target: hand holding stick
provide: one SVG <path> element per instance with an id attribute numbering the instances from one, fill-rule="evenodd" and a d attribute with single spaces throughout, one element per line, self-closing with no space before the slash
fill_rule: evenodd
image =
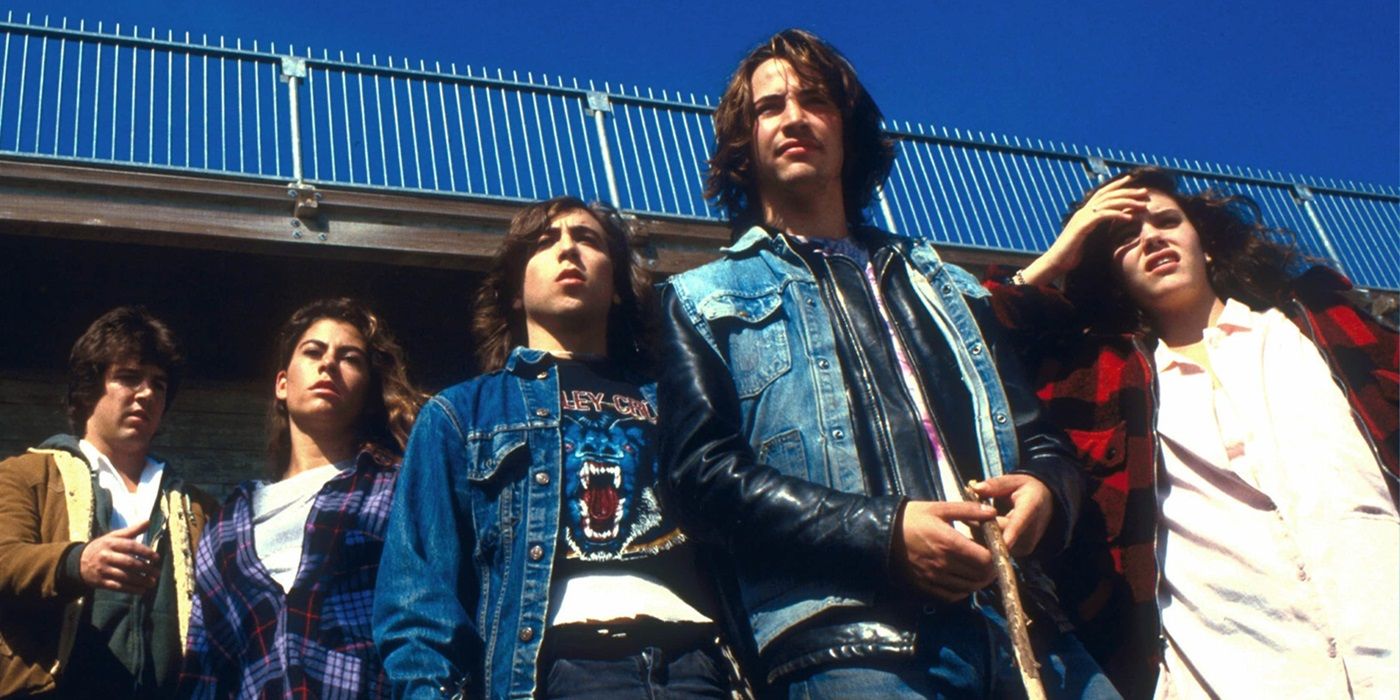
<path id="1" fill-rule="evenodd" d="M 1046 696 L 1039 674 L 1039 665 L 1035 660 L 1028 632 L 1029 620 L 1021 604 L 1016 577 L 1011 558 L 1003 537 L 1001 527 L 995 519 L 971 524 L 992 553 L 996 573 L 998 588 L 1001 594 L 1009 634 L 1012 643 L 1015 662 L 1019 670 L 1028 700 L 1045 700 Z M 981 503 L 979 494 L 970 487 L 965 489 L 964 495 L 969 502 Z"/>

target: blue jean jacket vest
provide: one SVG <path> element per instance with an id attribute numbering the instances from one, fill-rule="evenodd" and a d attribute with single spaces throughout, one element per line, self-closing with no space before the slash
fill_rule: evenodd
<path id="1" fill-rule="evenodd" d="M 406 450 L 386 539 L 374 605 L 374 635 L 397 698 L 444 698 L 460 692 L 464 697 L 531 698 L 536 690 L 536 665 L 545 630 L 551 578 L 560 523 L 562 471 L 558 377 L 555 367 L 543 351 L 516 347 L 503 369 L 454 386 L 433 397 L 419 414 Z M 656 402 L 655 385 L 636 379 L 646 400 Z"/>
<path id="2" fill-rule="evenodd" d="M 741 430 L 759 461 L 785 474 L 848 493 L 867 494 L 851 429 L 851 418 L 832 328 L 812 272 L 798 256 L 761 227 L 753 227 L 723 253 L 725 258 L 671 278 L 668 282 L 689 321 L 729 368 L 739 398 Z M 985 297 L 989 293 L 966 270 L 944 263 L 929 244 L 895 236 L 891 243 L 909 268 L 919 296 L 955 354 L 975 407 L 978 445 L 985 479 L 1015 470 L 1019 457 L 1017 435 L 1000 378 L 967 300 Z M 863 591 L 814 578 L 785 576 L 775 572 L 751 571 L 740 574 L 739 589 L 759 650 L 796 625 L 834 607 L 872 605 L 875 585 Z"/>

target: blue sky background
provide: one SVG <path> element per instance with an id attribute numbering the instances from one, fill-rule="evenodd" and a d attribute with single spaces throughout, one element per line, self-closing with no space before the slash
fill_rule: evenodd
<path id="1" fill-rule="evenodd" d="M 427 2 L 423 0 L 314 2 L 147 0 L 21 0 L 0 5 L 22 17 L 96 21 L 149 31 L 203 34 L 297 46 L 404 58 L 560 76 L 717 96 L 741 54 L 771 32 L 789 26 L 803 26 L 827 38 L 847 54 L 889 118 L 930 124 L 1395 186 L 1400 183 L 1400 3 L 1390 0 L 1343 2 L 1041 2 L 1014 0 L 999 3 L 794 1 L 770 2 Z"/>

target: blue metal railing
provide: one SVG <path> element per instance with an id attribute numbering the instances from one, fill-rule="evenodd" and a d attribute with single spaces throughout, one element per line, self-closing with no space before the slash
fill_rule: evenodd
<path id="1" fill-rule="evenodd" d="M 312 185 L 333 185 L 519 201 L 568 194 L 607 200 L 633 212 L 690 219 L 719 220 L 700 193 L 714 138 L 710 99 L 547 76 L 380 57 L 242 42 L 87 23 L 15 21 L 11 15 L 0 26 L 0 154 Z M 1135 164 L 1155 164 L 1181 171 L 1185 188 L 1221 187 L 1258 200 L 1267 222 L 1293 229 L 1305 251 L 1334 262 L 1360 285 L 1400 291 L 1400 190 L 1218 165 L 891 121 L 886 124 L 901 152 L 874 213 L 889 228 L 953 245 L 1032 253 L 1047 248 L 1067 206 L 1103 177 Z"/>

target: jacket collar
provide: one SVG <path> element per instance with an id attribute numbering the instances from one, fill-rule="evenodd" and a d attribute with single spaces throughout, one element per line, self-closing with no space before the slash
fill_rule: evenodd
<path id="1" fill-rule="evenodd" d="M 546 351 L 517 345 L 511 352 L 504 366 L 505 370 L 512 373 L 520 373 L 527 369 L 536 367 L 551 360 L 552 356 Z"/>
<path id="2" fill-rule="evenodd" d="M 752 250 L 761 245 L 771 246 L 776 231 L 760 225 L 753 225 L 732 244 L 721 248 L 721 252 L 730 257 L 741 255 Z"/>
<path id="3" fill-rule="evenodd" d="M 886 246 L 890 246 L 907 255 L 910 251 L 912 239 L 887 233 L 875 227 L 862 225 L 850 227 L 850 235 L 872 253 Z M 760 246 L 772 246 L 775 237 L 780 232 L 762 225 L 753 225 L 731 245 L 721 248 L 721 252 L 730 257 L 741 255 Z"/>
<path id="4" fill-rule="evenodd" d="M 95 473 L 99 466 L 91 463 L 80 447 L 80 437 L 68 434 L 56 434 L 44 440 L 38 447 L 39 449 L 60 450 L 70 453 L 88 465 L 89 470 Z M 147 456 L 148 464 L 153 461 L 163 464 L 167 479 L 174 479 L 176 471 L 171 468 L 169 462 L 155 454 L 148 452 Z"/>
<path id="5" fill-rule="evenodd" d="M 39 445 L 39 449 L 56 450 L 61 450 L 72 454 L 85 462 L 87 461 L 79 446 L 79 437 L 67 434 L 56 434 L 46 439 Z"/>

